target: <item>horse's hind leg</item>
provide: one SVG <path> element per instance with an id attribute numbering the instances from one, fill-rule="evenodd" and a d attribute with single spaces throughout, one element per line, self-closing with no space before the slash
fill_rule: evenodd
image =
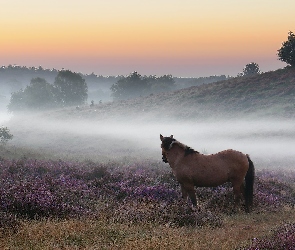
<path id="1" fill-rule="evenodd" d="M 181 186 L 182 197 L 186 202 L 188 195 L 188 193 L 184 187 L 182 183 Z"/>
<path id="2" fill-rule="evenodd" d="M 243 192 L 244 188 L 244 187 L 243 183 L 242 185 L 239 183 L 232 183 L 233 187 L 234 196 L 235 204 L 235 209 L 238 206 L 242 197 L 242 195 L 244 191 Z"/>
<path id="3" fill-rule="evenodd" d="M 240 188 L 241 192 L 241 193 L 245 200 L 245 187 L 244 183 L 242 183 Z"/>

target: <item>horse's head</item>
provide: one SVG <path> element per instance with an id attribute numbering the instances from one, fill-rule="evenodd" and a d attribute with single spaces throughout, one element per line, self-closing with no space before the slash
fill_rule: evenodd
<path id="1" fill-rule="evenodd" d="M 170 147 L 172 143 L 172 142 L 176 141 L 173 137 L 173 135 L 172 135 L 169 137 L 163 137 L 160 133 L 160 140 L 162 141 L 161 145 L 162 151 L 162 159 L 165 163 L 169 163 L 168 162 L 166 155 L 167 151 L 169 151 Z"/>

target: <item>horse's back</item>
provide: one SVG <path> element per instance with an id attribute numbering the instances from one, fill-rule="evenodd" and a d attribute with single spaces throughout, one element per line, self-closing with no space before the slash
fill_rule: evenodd
<path id="1" fill-rule="evenodd" d="M 249 165 L 247 155 L 235 150 L 229 149 L 220 152 L 216 154 L 217 158 L 218 158 L 220 163 L 220 167 L 222 167 L 228 169 L 228 171 L 230 178 L 238 177 L 241 176 L 241 179 L 245 175 L 249 167 Z"/>
<path id="2" fill-rule="evenodd" d="M 179 175 L 190 176 L 195 184 L 201 186 L 216 186 L 228 181 L 230 181 L 234 178 L 239 178 L 241 175 L 241 179 L 246 173 L 248 168 L 248 163 L 247 156 L 241 152 L 229 149 L 211 155 L 195 154 L 184 157 L 183 160 L 182 170 L 180 170 Z"/>

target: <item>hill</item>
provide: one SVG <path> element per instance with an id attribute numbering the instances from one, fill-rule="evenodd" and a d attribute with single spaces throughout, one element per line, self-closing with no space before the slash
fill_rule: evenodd
<path id="1" fill-rule="evenodd" d="M 45 115 L 50 115 L 60 118 L 77 118 L 101 120 L 114 118 L 118 120 L 134 118 L 143 120 L 154 119 L 160 120 L 173 119 L 183 120 L 192 119 L 229 118 L 238 116 L 241 117 L 270 117 L 295 118 L 295 68 L 287 67 L 287 68 L 269 72 L 263 73 L 259 75 L 248 77 L 239 77 L 213 83 L 181 89 L 173 92 L 163 93 L 135 99 L 123 101 L 98 104 L 91 107 L 87 106 L 67 109 L 49 112 Z"/>

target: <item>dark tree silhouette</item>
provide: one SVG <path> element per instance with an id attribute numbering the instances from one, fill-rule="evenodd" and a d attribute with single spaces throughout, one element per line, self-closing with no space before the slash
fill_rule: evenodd
<path id="1" fill-rule="evenodd" d="M 48 83 L 45 79 L 37 77 L 32 79 L 29 85 L 23 90 L 22 89 L 16 92 L 12 93 L 11 97 L 10 102 L 7 107 L 9 111 L 35 110 L 39 110 L 51 108 L 58 106 L 56 102 L 57 91 L 52 85 Z"/>
<path id="2" fill-rule="evenodd" d="M 75 73 L 72 72 L 68 70 L 63 70 L 65 71 L 60 71 L 56 77 L 54 83 L 54 87 L 58 90 L 58 94 L 57 99 L 61 106 L 66 106 L 79 105 L 83 104 L 87 101 L 88 93 L 87 95 L 88 89 L 87 85 L 84 79 L 79 74 Z"/>
<path id="3" fill-rule="evenodd" d="M 122 78 L 112 85 L 111 88 L 113 98 L 119 100 L 124 99 L 128 99 L 142 95 L 147 88 L 148 87 L 147 83 L 147 79 L 143 77 L 138 73 L 135 71 L 128 76 Z"/>
<path id="4" fill-rule="evenodd" d="M 288 36 L 288 40 L 282 43 L 282 47 L 278 50 L 278 54 L 279 60 L 280 60 L 290 65 L 291 66 L 295 66 L 295 35 L 293 32 L 289 31 Z"/>
<path id="5" fill-rule="evenodd" d="M 250 76 L 258 74 L 260 74 L 260 69 L 258 64 L 253 62 L 252 62 L 248 64 L 247 64 L 243 70 L 242 76 Z"/>
<path id="6" fill-rule="evenodd" d="M 174 78 L 170 75 L 165 75 L 160 77 L 152 76 L 142 76 L 135 71 L 128 76 L 127 77 L 123 77 L 111 86 L 112 95 L 115 100 L 127 99 L 134 98 L 140 96 L 145 96 L 153 93 L 157 93 L 165 91 L 170 91 L 175 87 L 175 83 Z"/>

